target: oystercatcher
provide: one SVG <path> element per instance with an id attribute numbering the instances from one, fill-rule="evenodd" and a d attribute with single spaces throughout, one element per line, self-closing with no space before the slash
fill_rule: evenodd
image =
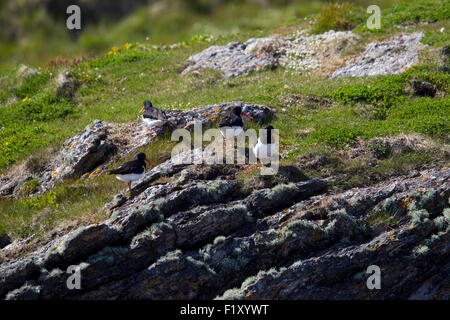
<path id="1" fill-rule="evenodd" d="M 109 171 L 109 174 L 116 174 L 117 179 L 127 183 L 131 194 L 131 182 L 139 179 L 143 176 L 146 171 L 146 161 L 151 165 L 155 165 L 148 159 L 147 159 L 145 154 L 141 152 L 136 155 L 133 161 L 127 162 L 118 168 Z"/>
<path id="2" fill-rule="evenodd" d="M 149 131 L 145 134 L 151 134 L 154 127 L 162 127 L 167 120 L 167 117 L 164 111 L 160 109 L 153 107 L 151 101 L 147 100 L 144 101 L 144 106 L 141 108 L 140 112 L 142 112 L 142 117 L 145 124 L 150 127 Z"/>
<path id="3" fill-rule="evenodd" d="M 232 138 L 236 137 L 237 136 L 243 132 L 243 122 L 241 116 L 242 115 L 243 115 L 251 119 L 254 119 L 251 116 L 243 112 L 241 107 L 234 107 L 232 110 L 230 115 L 222 120 L 219 125 L 219 129 L 224 138 L 226 139 L 226 133 L 229 129 L 232 133 Z"/>
<path id="4" fill-rule="evenodd" d="M 269 125 L 263 131 L 257 142 L 253 148 L 253 152 L 258 159 L 259 159 L 262 164 L 266 164 L 269 163 L 277 157 L 277 146 L 274 139 L 272 133 L 276 134 L 282 138 L 284 138 L 283 136 L 275 131 L 274 130 L 273 126 Z"/>

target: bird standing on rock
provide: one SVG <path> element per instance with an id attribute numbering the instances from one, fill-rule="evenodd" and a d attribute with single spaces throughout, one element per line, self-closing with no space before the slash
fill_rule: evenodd
<path id="1" fill-rule="evenodd" d="M 232 132 L 232 138 L 236 137 L 243 132 L 243 122 L 241 116 L 242 115 L 243 115 L 251 119 L 254 119 L 251 116 L 243 112 L 241 107 L 234 107 L 232 110 L 230 115 L 222 120 L 219 125 L 219 129 L 221 133 L 225 139 L 227 138 L 226 134 L 227 130 Z"/>
<path id="2" fill-rule="evenodd" d="M 262 164 L 267 164 L 274 160 L 278 154 L 278 149 L 272 133 L 276 134 L 282 138 L 284 138 L 283 136 L 275 131 L 274 130 L 273 126 L 270 125 L 266 127 L 253 148 L 253 152 L 258 159 L 259 159 Z"/>
<path id="3" fill-rule="evenodd" d="M 116 178 L 127 183 L 129 190 L 131 194 L 131 182 L 139 179 L 143 176 L 146 171 L 146 161 L 151 165 L 156 165 L 147 159 L 145 154 L 141 152 L 136 155 L 133 161 L 127 162 L 118 168 L 109 171 L 109 174 L 116 174 Z"/>
<path id="4" fill-rule="evenodd" d="M 144 101 L 144 105 L 141 109 L 140 112 L 142 112 L 142 118 L 145 124 L 150 127 L 149 132 L 148 130 L 147 135 L 152 133 L 154 127 L 162 127 L 167 120 L 167 117 L 164 111 L 160 109 L 156 108 L 154 108 L 150 100 L 146 100 Z"/>

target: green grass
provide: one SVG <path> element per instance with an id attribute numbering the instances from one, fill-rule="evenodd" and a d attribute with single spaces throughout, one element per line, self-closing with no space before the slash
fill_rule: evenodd
<path id="1" fill-rule="evenodd" d="M 121 192 L 128 196 L 125 184 L 117 180 L 114 175 L 102 174 L 88 179 L 62 182 L 57 184 L 55 188 L 41 195 L 29 197 L 27 193 L 38 185 L 38 181 L 33 179 L 24 184 L 19 192 L 19 199 L 0 199 L 0 234 L 8 232 L 16 237 L 27 237 L 33 234 L 38 238 L 65 221 L 77 219 L 81 223 L 93 223 L 101 221 L 108 217 L 108 212 L 104 210 L 97 210 L 113 199 L 114 195 Z M 159 139 L 153 144 L 145 147 L 140 150 L 146 153 L 147 157 L 154 162 L 161 162 L 170 157 L 170 151 L 175 143 L 168 143 L 163 139 Z M 126 161 L 130 161 L 134 154 L 113 165 L 115 167 Z"/>
<path id="2" fill-rule="evenodd" d="M 421 23 L 433 23 L 439 21 L 444 21 L 450 17 L 450 6 L 448 0 L 428 0 L 414 1 L 408 0 L 406 1 L 401 1 L 392 6 L 392 8 L 382 11 L 381 25 L 381 29 L 368 29 L 365 23 L 361 23 L 355 30 L 356 32 L 371 33 L 383 33 L 400 25 L 407 25 Z"/>
<path id="3" fill-rule="evenodd" d="M 336 2 L 331 2 L 323 6 L 317 17 L 317 21 L 313 28 L 313 33 L 322 33 L 331 30 L 351 30 L 364 21 L 365 16 L 363 8 L 355 6 L 347 2 L 340 3 Z"/>
<path id="4" fill-rule="evenodd" d="M 373 226 L 380 222 L 385 224 L 391 227 L 395 226 L 398 222 L 389 212 L 377 211 L 376 211 L 367 218 L 367 221 L 370 226 Z"/>

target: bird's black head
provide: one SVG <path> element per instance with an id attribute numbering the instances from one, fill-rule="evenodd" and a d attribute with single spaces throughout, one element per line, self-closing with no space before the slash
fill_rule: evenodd
<path id="1" fill-rule="evenodd" d="M 240 116 L 242 112 L 242 108 L 240 107 L 235 107 L 233 108 L 231 113 L 235 115 Z"/>
<path id="2" fill-rule="evenodd" d="M 144 153 L 140 152 L 142 153 L 138 153 L 135 157 L 134 159 L 140 162 L 144 162 L 146 158 L 146 157 L 145 153 Z"/>
<path id="3" fill-rule="evenodd" d="M 147 109 L 151 107 L 153 107 L 151 102 L 150 100 L 146 100 L 145 99 L 144 104 L 145 109 Z"/>

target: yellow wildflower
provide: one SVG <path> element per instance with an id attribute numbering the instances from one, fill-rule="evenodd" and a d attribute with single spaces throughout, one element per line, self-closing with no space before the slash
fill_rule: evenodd
<path id="1" fill-rule="evenodd" d="M 5 142 L 5 146 L 8 146 L 10 143 L 9 142 Z"/>
<path id="2" fill-rule="evenodd" d="M 130 50 L 128 49 L 132 46 L 128 43 L 124 43 L 126 44 L 124 46 L 126 50 Z"/>
<path id="3" fill-rule="evenodd" d="M 109 50 L 108 55 L 115 55 L 113 56 L 117 55 L 118 51 L 119 50 L 115 47 L 112 47 L 110 51 Z"/>

